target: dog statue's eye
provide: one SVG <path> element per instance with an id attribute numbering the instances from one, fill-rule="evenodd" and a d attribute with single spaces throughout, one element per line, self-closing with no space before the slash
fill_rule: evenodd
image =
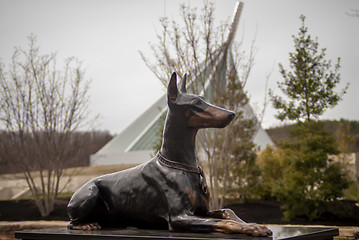
<path id="1" fill-rule="evenodd" d="M 202 101 L 198 99 L 195 99 L 193 103 L 195 106 L 201 106 L 202 105 Z"/>
<path id="2" fill-rule="evenodd" d="M 203 101 L 199 98 L 195 98 L 193 99 L 192 100 L 191 105 L 196 109 L 202 111 L 205 106 L 205 102 Z"/>

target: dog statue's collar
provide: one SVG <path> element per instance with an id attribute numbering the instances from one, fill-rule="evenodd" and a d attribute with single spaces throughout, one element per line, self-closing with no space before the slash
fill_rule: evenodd
<path id="1" fill-rule="evenodd" d="M 203 172 L 201 167 L 200 166 L 196 167 L 191 166 L 179 163 L 169 160 L 162 156 L 160 152 L 158 151 L 156 155 L 156 156 L 161 164 L 168 167 L 181 170 L 188 172 L 195 173 L 202 175 L 203 175 Z"/>

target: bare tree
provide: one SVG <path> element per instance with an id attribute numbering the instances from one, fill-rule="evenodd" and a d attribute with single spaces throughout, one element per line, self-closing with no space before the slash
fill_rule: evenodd
<path id="1" fill-rule="evenodd" d="M 199 157 L 205 164 L 209 174 L 209 182 L 211 193 L 211 209 L 222 208 L 224 199 L 228 194 L 228 189 L 237 189 L 231 193 L 240 191 L 235 185 L 244 188 L 238 185 L 239 181 L 238 175 L 242 176 L 242 183 L 249 184 L 249 162 L 253 165 L 253 156 L 246 158 L 244 152 L 253 152 L 254 145 L 252 141 L 257 124 L 256 119 L 248 116 L 245 107 L 248 101 L 244 88 L 253 64 L 254 56 L 254 50 L 253 43 L 249 53 L 241 50 L 241 44 L 232 43 L 234 31 L 230 31 L 230 27 L 237 27 L 224 22 L 216 26 L 214 18 L 215 8 L 213 3 L 206 1 L 200 15 L 196 9 L 184 5 L 180 7 L 183 25 L 165 18 L 161 18 L 162 30 L 158 37 L 158 44 L 150 44 L 154 58 L 153 62 L 141 52 L 140 53 L 144 61 L 149 68 L 166 87 L 169 77 L 174 70 L 182 79 L 185 73 L 189 73 L 188 80 L 189 89 L 193 92 L 205 95 L 215 104 L 234 110 L 237 114 L 236 119 L 226 128 L 218 131 L 213 129 L 200 132 L 200 142 Z M 207 79 L 213 79 L 211 89 L 206 88 Z M 225 77 L 226 81 L 217 81 Z M 227 60 L 232 60 L 230 65 Z M 245 173 L 241 170 L 248 169 Z"/>
<path id="2" fill-rule="evenodd" d="M 48 216 L 54 208 L 54 200 L 61 189 L 60 183 L 64 168 L 69 166 L 70 162 L 75 162 L 82 150 L 83 140 L 79 134 L 74 134 L 76 130 L 89 125 L 87 108 L 89 101 L 88 91 L 89 87 L 89 82 L 85 80 L 81 64 L 74 58 L 67 59 L 63 70 L 58 70 L 56 63 L 56 54 L 40 55 L 35 36 L 31 34 L 28 38 L 29 42 L 29 49 L 16 48 L 7 72 L 3 63 L 0 67 L 0 125 L 6 137 L 6 142 L 2 142 L 8 157 L 21 167 L 36 204 L 42 216 Z"/>
<path id="3" fill-rule="evenodd" d="M 153 63 L 140 51 L 141 56 L 148 67 L 167 88 L 170 75 L 175 71 L 181 79 L 186 72 L 189 75 L 188 82 L 189 89 L 195 92 L 202 90 L 206 80 L 210 74 L 214 72 L 214 67 L 216 64 L 216 56 L 223 52 L 222 46 L 226 39 L 229 24 L 223 21 L 219 26 L 215 26 L 214 19 L 214 13 L 215 11 L 214 4 L 206 1 L 201 15 L 199 15 L 196 8 L 191 8 L 184 4 L 180 6 L 180 11 L 183 22 L 183 25 L 164 17 L 160 19 L 162 29 L 161 34 L 157 34 L 158 44 L 150 44 L 155 59 Z M 199 78 L 198 84 L 191 84 L 195 77 Z"/>
<path id="4" fill-rule="evenodd" d="M 255 162 L 256 157 L 255 148 L 253 141 L 253 137 L 257 129 L 259 123 L 255 117 L 251 115 L 253 110 L 249 109 L 247 93 L 244 90 L 245 81 L 247 80 L 250 69 L 248 69 L 252 64 L 245 58 L 238 58 L 238 62 L 227 69 L 227 79 L 225 87 L 220 91 L 216 88 L 214 100 L 215 99 L 216 104 L 232 110 L 236 113 L 236 117 L 229 126 L 223 129 L 212 129 L 201 132 L 203 141 L 200 144 L 206 154 L 206 158 L 208 162 L 209 177 L 212 197 L 211 204 L 212 209 L 223 208 L 225 197 L 244 198 L 250 196 L 253 192 L 254 187 L 257 183 L 259 174 L 258 168 Z"/>

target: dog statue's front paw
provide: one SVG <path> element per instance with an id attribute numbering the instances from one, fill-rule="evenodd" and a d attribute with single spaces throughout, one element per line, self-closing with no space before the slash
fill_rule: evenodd
<path id="1" fill-rule="evenodd" d="M 257 236 L 272 236 L 272 231 L 265 226 L 253 223 L 249 223 L 239 222 L 231 220 L 225 220 L 218 222 L 215 227 L 215 230 L 220 232 L 229 233 L 240 233 L 248 235 Z"/>
<path id="2" fill-rule="evenodd" d="M 97 223 L 95 222 L 93 223 L 76 224 L 72 223 L 68 224 L 67 228 L 73 230 L 85 230 L 89 231 L 96 230 L 100 230 L 101 228 L 101 226 Z"/>
<path id="3" fill-rule="evenodd" d="M 254 236 L 272 236 L 272 231 L 266 227 L 266 226 L 254 223 L 245 223 L 243 226 L 243 233 Z"/>

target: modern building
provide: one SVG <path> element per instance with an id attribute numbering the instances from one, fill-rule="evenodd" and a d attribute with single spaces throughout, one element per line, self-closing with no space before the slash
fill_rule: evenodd
<path id="1" fill-rule="evenodd" d="M 122 132 L 116 136 L 97 152 L 90 157 L 90 166 L 103 165 L 132 164 L 138 164 L 149 160 L 154 153 L 154 147 L 159 139 L 158 137 L 163 125 L 163 117 L 166 113 L 167 109 L 167 97 L 165 93 L 157 101 Z M 205 95 L 210 101 L 212 88 L 226 82 L 227 80 L 227 75 L 226 71 L 230 65 L 234 66 L 231 50 L 231 46 L 238 24 L 242 8 L 242 3 L 237 3 L 227 40 L 216 52 L 216 54 L 210 66 L 215 71 L 208 71 L 208 65 L 202 64 L 201 66 L 203 70 L 197 74 L 191 84 L 197 85 L 197 94 Z M 268 135 L 258 123 L 256 133 L 253 139 L 254 143 L 262 149 L 268 145 L 273 145 L 272 141 Z M 252 119 L 256 117 L 251 106 L 248 104 L 243 107 L 243 111 L 245 115 Z M 204 85 L 198 83 L 203 79 L 205 79 Z"/>

